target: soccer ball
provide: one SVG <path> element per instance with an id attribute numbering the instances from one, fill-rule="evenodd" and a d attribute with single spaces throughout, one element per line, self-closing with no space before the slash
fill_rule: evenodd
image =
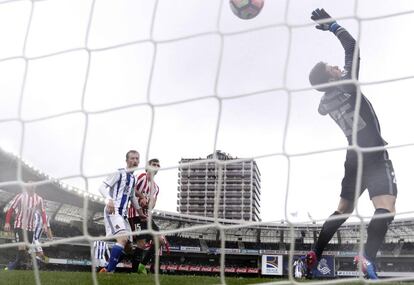
<path id="1" fill-rule="evenodd" d="M 264 0 L 230 0 L 230 5 L 231 9 L 235 15 L 242 19 L 251 19 L 257 16 L 260 12 L 264 5 Z"/>

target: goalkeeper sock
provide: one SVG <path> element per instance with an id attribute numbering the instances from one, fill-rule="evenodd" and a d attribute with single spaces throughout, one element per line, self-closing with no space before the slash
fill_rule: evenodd
<path id="1" fill-rule="evenodd" d="M 367 242 L 365 246 L 365 254 L 366 258 L 370 260 L 371 262 L 375 262 L 376 256 L 379 249 L 382 243 L 388 229 L 389 224 L 391 223 L 394 218 L 393 216 L 383 217 L 378 217 L 378 215 L 391 214 L 387 209 L 377 208 L 369 224 L 367 231 Z"/>
<path id="2" fill-rule="evenodd" d="M 154 245 L 151 245 L 151 246 L 145 254 L 145 255 L 141 263 L 145 265 L 147 265 L 155 256 L 155 249 Z"/>
<path id="3" fill-rule="evenodd" d="M 108 272 L 113 272 L 115 269 L 124 248 L 124 246 L 118 243 L 116 243 L 113 247 L 111 251 L 110 258 L 108 264 L 106 268 Z"/>
<path id="4" fill-rule="evenodd" d="M 320 258 L 324 249 L 329 242 L 332 238 L 335 233 L 339 228 L 347 219 L 347 217 L 339 218 L 335 216 L 341 215 L 341 213 L 337 211 L 335 211 L 324 223 L 320 233 L 316 244 L 314 248 L 314 250 L 316 254 L 318 260 L 320 260 Z"/>

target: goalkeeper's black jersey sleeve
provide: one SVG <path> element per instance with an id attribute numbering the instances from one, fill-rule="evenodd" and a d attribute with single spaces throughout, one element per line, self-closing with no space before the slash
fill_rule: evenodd
<path id="1" fill-rule="evenodd" d="M 344 75 L 343 76 L 344 79 L 353 79 L 352 74 L 352 70 L 354 63 L 354 58 L 356 59 L 355 64 L 356 64 L 355 75 L 354 79 L 358 79 L 359 75 L 359 63 L 360 59 L 359 54 L 359 49 L 356 49 L 356 43 L 355 39 L 351 36 L 347 30 L 340 26 L 335 33 L 335 34 L 340 41 L 344 49 L 345 53 Z"/>
<path id="2" fill-rule="evenodd" d="M 352 131 L 355 118 L 356 120 L 355 108 L 358 89 L 355 84 L 348 84 L 340 84 L 323 95 L 319 107 L 319 113 L 323 115 L 329 114 L 331 118 L 335 121 L 342 130 L 347 138 L 349 145 L 352 145 Z M 369 101 L 362 93 L 360 97 L 361 101 L 357 126 L 357 142 L 359 146 L 365 147 L 382 146 L 387 143 L 382 139 L 379 122 L 375 112 Z M 344 74 L 341 80 L 347 80 L 352 79 L 352 69 L 354 64 L 357 64 L 355 76 L 357 80 L 359 71 L 359 51 L 356 59 L 356 63 L 353 62 L 356 43 L 354 39 L 344 28 L 340 27 L 335 34 L 340 41 L 345 51 L 345 59 Z"/>

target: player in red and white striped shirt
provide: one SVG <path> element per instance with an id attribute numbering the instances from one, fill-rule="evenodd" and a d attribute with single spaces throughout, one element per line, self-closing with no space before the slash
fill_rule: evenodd
<path id="1" fill-rule="evenodd" d="M 154 180 L 154 176 L 156 175 L 160 165 L 158 159 L 153 159 L 149 161 L 149 166 L 156 170 L 151 170 L 152 174 L 147 171 L 138 175 L 136 180 L 137 180 L 135 191 L 136 196 L 137 196 L 142 207 L 142 212 L 131 204 L 128 210 L 128 217 L 131 223 L 131 219 L 135 219 L 137 217 L 146 217 L 148 214 L 148 210 L 149 202 L 151 199 L 152 205 L 151 209 L 153 209 L 155 206 L 159 191 L 159 187 Z M 135 224 L 131 224 L 131 230 L 135 230 Z"/>
<path id="2" fill-rule="evenodd" d="M 45 231 L 47 231 L 47 221 L 43 198 L 35 193 L 35 186 L 29 181 L 24 187 L 22 193 L 18 194 L 12 201 L 6 215 L 4 229 L 7 232 L 11 231 L 11 227 L 10 223 L 13 213 L 15 214 L 13 231 L 14 229 L 15 241 L 18 242 L 24 242 L 23 230 L 27 232 L 28 242 L 32 242 L 34 227 L 34 215 L 36 210 L 40 211 Z M 26 245 L 18 246 L 18 253 L 14 262 L 9 263 L 7 269 L 11 270 L 20 268 L 22 262 L 26 256 Z"/>
<path id="3" fill-rule="evenodd" d="M 137 227 L 141 230 L 148 230 L 148 214 L 155 206 L 159 192 L 159 186 L 155 183 L 154 178 L 160 167 L 160 163 L 158 159 L 152 159 L 148 161 L 148 165 L 145 173 L 142 173 L 137 176 L 137 181 L 135 190 L 135 194 L 138 198 L 139 203 L 141 207 L 140 209 L 135 209 L 131 203 L 128 212 L 128 218 L 133 232 Z M 138 259 L 143 253 L 146 241 L 152 240 L 153 236 L 148 234 L 137 236 L 137 246 L 135 254 L 136 259 L 133 263 L 133 270 L 137 267 Z M 145 265 L 149 263 L 153 259 L 155 252 L 153 244 L 147 251 L 140 263 L 138 267 L 138 273 L 146 273 Z M 159 232 L 159 227 L 155 224 L 154 220 L 151 220 L 151 229 Z M 166 242 L 165 237 L 160 237 L 160 245 L 164 246 Z"/>

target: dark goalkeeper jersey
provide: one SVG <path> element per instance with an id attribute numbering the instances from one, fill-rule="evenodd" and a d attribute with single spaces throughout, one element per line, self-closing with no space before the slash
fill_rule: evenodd
<path id="1" fill-rule="evenodd" d="M 356 100 L 357 96 L 357 89 L 355 85 L 349 83 L 333 87 L 325 93 L 321 100 L 318 111 L 321 115 L 325 115 L 329 114 L 331 118 L 335 121 L 345 134 L 350 146 L 352 143 L 352 132 L 354 120 L 358 115 L 355 111 Z M 357 129 L 357 144 L 362 147 L 367 147 L 382 146 L 386 144 L 381 135 L 380 127 L 378 119 L 372 106 L 368 99 L 361 94 L 361 101 Z M 356 44 L 355 40 L 344 28 L 340 27 L 335 34 L 340 41 L 345 51 L 345 60 L 344 73 L 341 80 L 352 79 L 352 72 L 354 53 Z M 356 78 L 358 78 L 359 68 L 359 52 L 356 61 Z"/>

